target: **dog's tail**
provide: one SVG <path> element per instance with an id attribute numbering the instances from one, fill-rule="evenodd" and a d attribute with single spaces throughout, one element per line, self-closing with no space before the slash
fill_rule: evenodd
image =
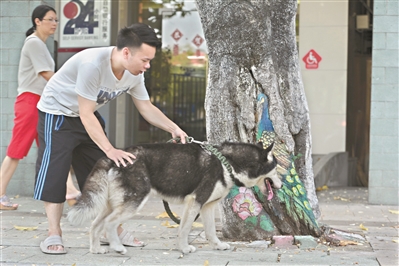
<path id="1" fill-rule="evenodd" d="M 103 212 L 107 209 L 108 199 L 108 180 L 110 172 L 110 163 L 108 159 L 104 158 L 99 160 L 95 166 L 87 179 L 81 196 L 73 207 L 68 213 L 67 218 L 71 224 L 76 225 L 81 225 L 85 222 L 94 218 L 99 214 Z"/>

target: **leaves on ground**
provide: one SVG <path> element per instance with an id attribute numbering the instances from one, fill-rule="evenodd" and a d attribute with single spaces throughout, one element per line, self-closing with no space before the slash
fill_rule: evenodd
<path id="1" fill-rule="evenodd" d="M 39 227 L 35 226 L 37 227 L 26 227 L 14 225 L 14 228 L 21 231 L 32 231 L 37 229 Z"/>
<path id="2" fill-rule="evenodd" d="M 334 200 L 348 201 L 350 201 L 350 199 L 347 199 L 342 197 L 336 196 L 338 197 L 334 197 Z"/>
<path id="3" fill-rule="evenodd" d="M 166 218 L 170 218 L 166 211 L 162 213 L 155 217 L 157 219 Z M 172 212 L 175 217 L 178 218 L 180 217 L 176 214 L 177 213 Z"/>
<path id="4" fill-rule="evenodd" d="M 390 213 L 395 214 L 399 214 L 399 211 L 397 210 L 389 210 Z"/>
<path id="5" fill-rule="evenodd" d="M 368 231 L 368 227 L 367 229 L 362 223 L 361 225 L 360 223 L 359 228 L 365 231 Z"/>
<path id="6" fill-rule="evenodd" d="M 358 245 L 359 243 L 355 241 L 345 240 L 341 240 L 339 244 L 341 246 L 354 245 Z"/>
<path id="7" fill-rule="evenodd" d="M 316 188 L 316 191 L 321 191 L 328 190 L 328 186 L 324 185 L 324 186 Z"/>

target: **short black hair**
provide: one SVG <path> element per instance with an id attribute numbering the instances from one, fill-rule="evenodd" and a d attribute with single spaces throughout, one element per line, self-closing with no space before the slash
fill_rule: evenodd
<path id="1" fill-rule="evenodd" d="M 33 26 L 27 30 L 26 34 L 26 38 L 27 37 L 33 33 L 36 29 L 36 25 L 35 20 L 37 17 L 41 22 L 47 13 L 47 12 L 52 11 L 55 13 L 56 13 L 55 9 L 52 7 L 48 5 L 39 5 L 33 10 L 32 14 L 31 19 Z"/>
<path id="2" fill-rule="evenodd" d="M 152 28 L 146 24 L 140 23 L 135 23 L 128 27 L 125 27 L 120 30 L 117 37 L 116 46 L 119 51 L 125 47 L 132 48 L 138 48 L 144 43 L 150 46 L 157 48 L 161 48 L 161 42 L 157 36 L 153 28 Z"/>

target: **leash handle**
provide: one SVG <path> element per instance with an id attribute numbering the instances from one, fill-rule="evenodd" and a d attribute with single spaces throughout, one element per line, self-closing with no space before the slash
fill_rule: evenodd
<path id="1" fill-rule="evenodd" d="M 196 141 L 193 137 L 187 136 L 185 137 L 186 143 L 194 143 L 202 145 L 204 144 L 204 142 Z M 181 138 L 179 137 L 175 137 L 177 138 L 173 138 L 166 142 L 169 143 L 173 142 L 175 141 L 179 143 L 181 142 Z"/>

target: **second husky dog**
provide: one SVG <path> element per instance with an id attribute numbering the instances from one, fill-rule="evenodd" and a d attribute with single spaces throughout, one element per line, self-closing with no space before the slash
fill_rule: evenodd
<path id="1" fill-rule="evenodd" d="M 252 187 L 256 185 L 264 192 L 270 180 L 275 188 L 281 188 L 282 183 L 276 170 L 277 163 L 272 151 L 273 144 L 266 149 L 262 149 L 262 144 L 234 143 L 225 143 L 215 147 L 218 152 L 210 154 L 198 144 L 174 144 L 170 143 L 138 145 L 125 149 L 137 157 L 132 164 L 125 167 L 117 167 L 108 157 L 99 160 L 88 177 L 81 196 L 76 205 L 69 211 L 68 216 L 69 221 L 74 224 L 80 224 L 87 220 L 95 217 L 90 230 L 90 252 L 95 253 L 106 253 L 107 249 L 100 246 L 100 237 L 105 231 L 110 244 L 110 248 L 122 254 L 126 254 L 126 249 L 121 243 L 116 230 L 118 225 L 132 218 L 144 205 L 152 192 L 168 202 L 185 204 L 181 219 L 178 236 L 178 245 L 183 253 L 195 252 L 196 248 L 188 243 L 189 232 L 197 214 L 200 213 L 204 226 L 206 237 L 214 249 L 225 250 L 230 248 L 229 244 L 221 242 L 216 235 L 214 213 L 216 204 L 227 195 L 234 184 L 240 186 Z"/>

